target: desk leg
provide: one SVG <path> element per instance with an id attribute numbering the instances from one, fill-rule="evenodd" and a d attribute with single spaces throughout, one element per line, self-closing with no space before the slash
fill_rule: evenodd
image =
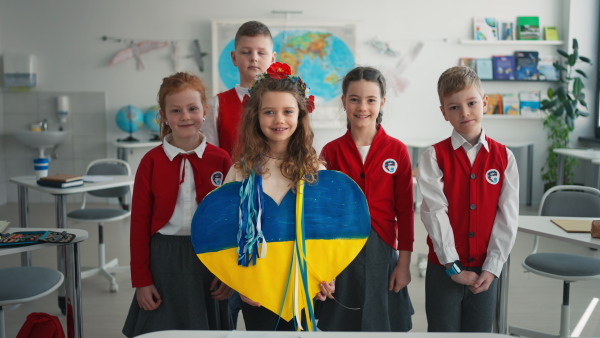
<path id="1" fill-rule="evenodd" d="M 597 165 L 593 164 L 594 176 L 594 187 L 597 187 L 595 188 L 600 189 L 600 165 Z"/>
<path id="2" fill-rule="evenodd" d="M 66 203 L 67 195 L 55 195 L 55 206 L 56 228 L 67 228 L 67 224 L 66 217 L 67 219 Z M 57 254 L 58 270 L 64 274 L 66 270 L 65 265 L 65 258 L 67 255 L 65 246 L 57 246 Z M 58 305 L 64 315 L 66 313 L 65 292 L 65 288 L 63 284 L 63 286 L 58 288 Z"/>
<path id="3" fill-rule="evenodd" d="M 564 155 L 560 154 L 558 154 L 558 158 L 557 175 L 557 180 L 556 184 L 559 185 L 563 185 L 564 181 Z"/>
<path id="4" fill-rule="evenodd" d="M 528 168 L 527 171 L 527 185 L 526 202 L 528 206 L 532 206 L 532 194 L 533 172 L 533 156 L 534 146 L 535 145 L 531 144 L 527 147 L 528 154 L 527 163 Z"/>
<path id="5" fill-rule="evenodd" d="M 80 260 L 79 242 L 74 244 L 62 246 L 66 252 L 65 261 L 62 263 L 66 266 L 65 273 L 67 316 L 67 337 L 72 338 L 76 338 L 83 337 L 82 310 L 82 302 Z"/>
<path id="6" fill-rule="evenodd" d="M 18 199 L 19 219 L 20 227 L 25 228 L 29 227 L 30 223 L 29 218 L 29 209 L 28 188 L 22 185 L 18 185 Z M 31 251 L 21 253 L 21 266 L 31 266 Z"/>
<path id="7" fill-rule="evenodd" d="M 418 147 L 413 147 L 412 150 L 412 158 L 411 160 L 412 164 L 412 168 L 413 170 L 417 167 L 418 163 L 419 149 Z"/>
<path id="8" fill-rule="evenodd" d="M 509 278 L 510 260 L 510 256 L 509 256 L 503 267 L 500 277 L 498 281 L 498 301 L 497 306 L 496 317 L 497 333 L 502 334 L 508 334 L 508 323 L 507 319 L 508 307 L 508 296 Z"/>

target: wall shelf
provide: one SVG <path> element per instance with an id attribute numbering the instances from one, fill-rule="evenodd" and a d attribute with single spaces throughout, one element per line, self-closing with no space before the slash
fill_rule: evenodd
<path id="1" fill-rule="evenodd" d="M 540 45 L 553 46 L 562 45 L 565 43 L 561 40 L 555 41 L 557 40 L 497 40 L 493 41 L 485 40 L 479 40 L 459 39 L 459 44 L 482 45 L 525 45 L 529 46 L 534 45 Z"/>

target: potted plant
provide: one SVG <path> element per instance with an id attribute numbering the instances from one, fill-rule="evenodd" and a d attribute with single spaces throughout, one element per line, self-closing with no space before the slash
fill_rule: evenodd
<path id="1" fill-rule="evenodd" d="M 555 185 L 557 181 L 558 155 L 552 151 L 556 148 L 568 148 L 570 143 L 570 135 L 574 128 L 576 119 L 580 116 L 587 117 L 590 113 L 580 110 L 580 107 L 588 108 L 583 90 L 585 86 L 581 78 L 587 78 L 586 72 L 575 68 L 581 62 L 592 65 L 592 61 L 587 57 L 579 55 L 578 44 L 577 40 L 573 38 L 571 54 L 557 48 L 559 60 L 555 62 L 554 66 L 560 74 L 560 80 L 557 88 L 550 87 L 547 92 L 548 99 L 541 100 L 541 109 L 547 113 L 543 125 L 548 131 L 548 139 L 550 143 L 548 147 L 548 156 L 542 170 L 542 179 L 546 190 Z M 563 180 L 564 184 L 573 184 L 574 170 L 577 165 L 577 159 L 572 157 L 564 157 L 564 175 Z"/>

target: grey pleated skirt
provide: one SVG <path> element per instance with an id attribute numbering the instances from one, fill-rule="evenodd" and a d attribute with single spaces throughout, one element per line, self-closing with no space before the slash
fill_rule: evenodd
<path id="1" fill-rule="evenodd" d="M 324 331 L 385 331 L 406 332 L 412 328 L 412 321 L 411 317 L 414 312 L 407 288 L 403 288 L 397 293 L 393 291 L 388 291 L 390 276 L 396 266 L 399 253 L 383 241 L 372 228 L 369 237 L 365 246 L 356 258 L 336 279 L 336 289 L 334 296 L 338 302 L 349 308 L 359 308 L 361 310 L 347 309 L 330 298 L 318 305 L 318 328 Z"/>
<path id="2" fill-rule="evenodd" d="M 197 257 L 194 251 L 190 236 L 171 236 L 156 234 L 151 238 L 150 251 L 150 267 L 155 286 L 161 296 L 162 302 L 158 309 L 150 311 L 140 309 L 135 294 L 122 332 L 128 337 L 132 337 L 146 333 L 167 330 L 232 330 L 231 318 L 227 300 L 217 301 L 212 298 L 210 288 L 214 276 Z"/>

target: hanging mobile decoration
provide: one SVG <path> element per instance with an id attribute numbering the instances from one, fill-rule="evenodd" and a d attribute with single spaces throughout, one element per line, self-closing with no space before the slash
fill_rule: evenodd
<path id="1" fill-rule="evenodd" d="M 166 47 L 169 43 L 162 41 L 157 41 L 147 40 L 141 42 L 137 44 L 132 41 L 129 47 L 118 52 L 112 59 L 109 64 L 109 66 L 112 66 L 127 60 L 132 57 L 135 58 L 136 62 L 137 70 L 144 70 L 145 68 L 141 58 L 141 54 L 147 53 L 153 50 L 162 48 Z"/>
<path id="2" fill-rule="evenodd" d="M 202 72 L 204 71 L 204 63 L 203 58 L 208 54 L 204 52 L 202 52 L 200 43 L 198 39 L 194 39 L 196 40 L 193 40 L 194 46 L 194 54 L 186 56 L 188 57 L 186 58 L 193 58 L 195 61 L 201 73 Z"/>

